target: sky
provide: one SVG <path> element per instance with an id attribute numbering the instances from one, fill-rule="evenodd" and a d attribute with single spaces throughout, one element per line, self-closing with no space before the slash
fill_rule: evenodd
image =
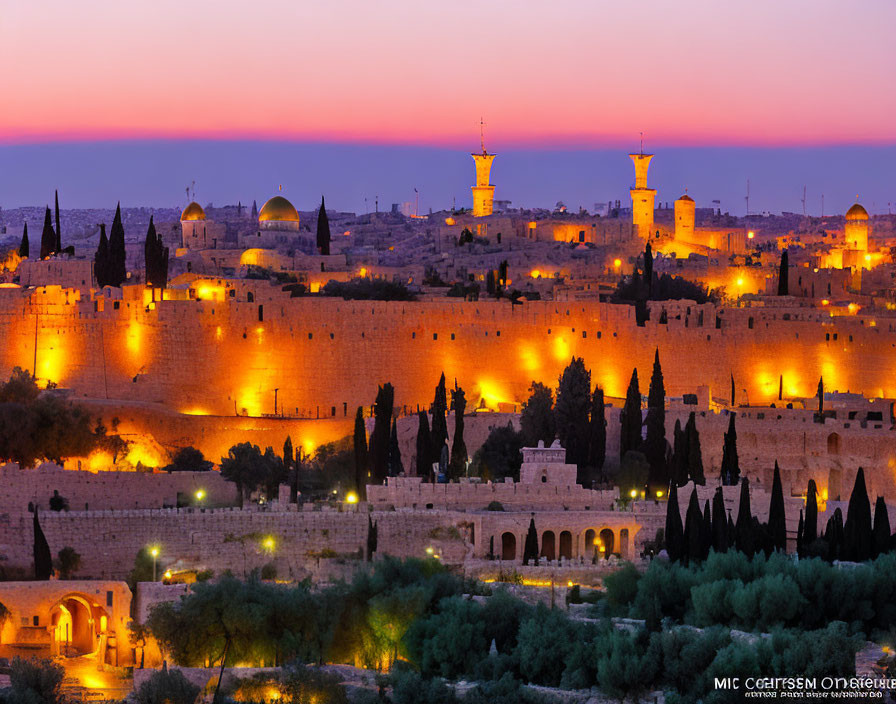
<path id="1" fill-rule="evenodd" d="M 826 189 L 831 203 L 862 197 L 886 205 L 896 194 L 883 158 L 896 143 L 893 28 L 896 6 L 892 0 L 757 0 L 721 3 L 714 0 L 645 0 L 635 3 L 594 0 L 421 2 L 409 0 L 298 2 L 291 0 L 163 0 L 124 2 L 117 0 L 0 0 L 0 173 L 17 172 L 19 180 L 0 176 L 0 206 L 41 202 L 47 189 L 68 187 L 72 206 L 101 205 L 111 198 L 141 204 L 167 196 L 175 202 L 194 179 L 200 200 L 219 202 L 265 195 L 283 181 L 296 200 L 311 200 L 308 190 L 329 191 L 336 206 L 358 210 L 379 190 L 387 201 L 409 200 L 408 192 L 428 183 L 429 205 L 442 208 L 446 199 L 468 197 L 472 167 L 467 153 L 479 146 L 479 118 L 484 118 L 486 147 L 499 154 L 492 177 L 498 186 L 503 158 L 505 195 L 517 204 L 550 205 L 561 199 L 590 207 L 595 200 L 624 196 L 632 175 L 624 153 L 638 148 L 641 131 L 664 188 L 714 187 L 736 213 L 749 179 L 759 195 L 782 168 L 799 195 L 774 191 L 755 209 L 798 209 L 804 183 L 817 200 Z M 138 171 L 170 158 L 170 174 L 158 163 L 151 184 Z M 700 171 L 677 164 L 689 148 Z M 334 161 L 343 169 L 343 181 L 329 182 Z M 125 169 L 111 180 L 99 167 Z M 42 163 L 49 158 L 55 166 L 48 177 Z M 713 164 L 712 157 L 731 157 L 726 165 Z M 314 172 L 322 174 L 320 183 L 305 183 Z M 142 193 L 124 187 L 139 182 Z"/>

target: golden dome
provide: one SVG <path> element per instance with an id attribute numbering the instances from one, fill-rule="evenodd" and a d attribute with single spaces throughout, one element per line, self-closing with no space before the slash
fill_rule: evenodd
<path id="1" fill-rule="evenodd" d="M 265 203 L 259 212 L 258 217 L 259 222 L 299 222 L 299 216 L 297 211 L 293 205 L 285 198 L 281 196 L 274 196 Z"/>
<path id="2" fill-rule="evenodd" d="M 201 206 L 197 202 L 193 201 L 182 211 L 181 217 L 181 221 L 195 221 L 206 220 L 206 214 Z"/>
<path id="3" fill-rule="evenodd" d="M 858 203 L 854 203 L 845 214 L 845 218 L 848 220 L 868 220 L 869 216 L 865 208 Z"/>
<path id="4" fill-rule="evenodd" d="M 692 198 L 686 194 L 684 194 L 677 200 L 681 201 L 694 202 Z"/>

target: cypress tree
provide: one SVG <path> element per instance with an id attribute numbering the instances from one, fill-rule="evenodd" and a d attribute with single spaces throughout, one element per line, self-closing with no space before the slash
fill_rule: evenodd
<path id="1" fill-rule="evenodd" d="M 774 470 L 772 490 L 769 508 L 768 529 L 770 540 L 770 546 L 772 550 L 786 551 L 786 521 L 783 491 L 779 467 L 776 460 Z"/>
<path id="2" fill-rule="evenodd" d="M 820 421 L 823 418 L 824 404 L 824 392 L 823 377 L 820 377 L 817 388 L 818 410 L 818 415 Z"/>
<path id="3" fill-rule="evenodd" d="M 283 457 L 284 469 L 290 479 L 290 503 L 297 503 L 298 491 L 298 468 L 295 463 L 294 458 L 294 448 L 289 434 L 284 442 L 283 451 Z"/>
<path id="4" fill-rule="evenodd" d="M 702 559 L 702 515 L 700 511 L 696 489 L 694 486 L 690 497 L 685 519 L 684 537 L 686 560 L 687 563 L 696 563 Z"/>
<path id="5" fill-rule="evenodd" d="M 591 373 L 586 369 L 583 358 L 573 357 L 559 378 L 554 413 L 557 435 L 563 447 L 567 449 L 566 456 L 567 463 L 576 464 L 578 468 L 578 481 L 583 484 L 582 471 L 587 463 L 589 440 L 589 415 L 591 403 Z"/>
<path id="6" fill-rule="evenodd" d="M 367 551 L 366 560 L 371 562 L 373 554 L 377 551 L 378 537 L 378 522 L 374 523 L 369 513 L 368 516 L 368 530 L 366 543 Z"/>
<path id="7" fill-rule="evenodd" d="M 783 374 L 782 374 L 780 375 L 779 376 L 779 387 L 778 400 L 781 401 L 783 400 Z"/>
<path id="8" fill-rule="evenodd" d="M 644 451 L 650 467 L 648 484 L 652 492 L 664 488 L 669 485 L 669 474 L 666 462 L 665 411 L 665 391 L 662 371 L 657 347 L 654 361 L 648 396 L 648 406 L 646 424 L 646 437 L 644 445 Z"/>
<path id="9" fill-rule="evenodd" d="M 416 473 L 418 477 L 429 478 L 432 473 L 432 460 L 433 452 L 428 417 L 426 411 L 418 411 L 418 429 L 416 441 Z"/>
<path id="10" fill-rule="evenodd" d="M 318 215 L 317 224 L 316 243 L 318 251 L 321 255 L 330 255 L 331 232 L 324 202 L 324 197 L 322 196 L 320 209 Z"/>
<path id="11" fill-rule="evenodd" d="M 97 252 L 96 250 L 94 261 L 94 276 L 96 280 L 98 288 L 109 285 L 109 247 L 105 229 L 105 224 L 100 224 L 100 237 Z"/>
<path id="12" fill-rule="evenodd" d="M 728 523 L 725 511 L 723 491 L 721 487 L 717 487 L 713 498 L 712 511 L 712 540 L 713 548 L 717 553 L 726 552 L 729 546 L 728 539 Z"/>
<path id="13" fill-rule="evenodd" d="M 552 443 L 556 436 L 556 425 L 554 415 L 554 408 L 553 391 L 548 387 L 538 382 L 533 382 L 529 388 L 530 396 L 523 404 L 520 419 L 520 430 L 522 437 L 522 441 L 526 447 L 536 447 L 539 440 L 548 446 Z"/>
<path id="14" fill-rule="evenodd" d="M 593 469 L 594 473 L 590 478 L 603 482 L 605 478 L 603 471 L 606 454 L 606 425 L 604 394 L 603 389 L 599 387 L 595 387 L 592 397 L 591 410 L 589 422 L 589 442 L 587 466 Z"/>
<path id="15" fill-rule="evenodd" d="M 729 486 L 734 486 L 739 482 L 740 476 L 739 462 L 737 452 L 735 423 L 736 413 L 733 412 L 729 414 L 729 426 L 728 431 L 724 434 L 723 451 L 721 467 L 721 479 L 722 485 Z"/>
<path id="16" fill-rule="evenodd" d="M 253 220 L 257 220 L 258 216 L 258 211 L 257 204 L 256 200 L 253 200 L 253 202 L 251 210 L 251 219 Z"/>
<path id="17" fill-rule="evenodd" d="M 685 443 L 687 450 L 687 469 L 689 479 L 696 484 L 705 485 L 706 482 L 703 469 L 701 445 L 698 431 L 696 428 L 695 412 L 691 412 L 685 427 Z"/>
<path id="18" fill-rule="evenodd" d="M 523 560 L 523 565 L 528 565 L 530 560 L 534 560 L 534 566 L 538 567 L 538 537 L 533 516 L 530 521 L 524 545 Z"/>
<path id="19" fill-rule="evenodd" d="M 159 288 L 165 288 L 167 284 L 169 249 L 163 245 L 161 237 L 157 234 L 154 224 L 152 214 L 144 246 L 145 260 L 145 280 L 147 285 Z"/>
<path id="20" fill-rule="evenodd" d="M 398 440 L 397 431 L 397 419 L 393 418 L 390 437 L 389 452 L 389 476 L 400 476 L 404 472 Z"/>
<path id="21" fill-rule="evenodd" d="M 702 559 L 706 559 L 713 544 L 713 530 L 710 503 L 707 498 L 704 505 L 701 528 Z"/>
<path id="22" fill-rule="evenodd" d="M 454 412 L 455 428 L 452 440 L 451 457 L 449 464 L 449 477 L 456 478 L 465 475 L 468 458 L 468 454 L 464 439 L 464 414 L 466 405 L 465 392 L 460 388 L 455 379 L 455 387 L 451 392 L 451 405 Z"/>
<path id="23" fill-rule="evenodd" d="M 445 382 L 445 375 L 442 373 L 438 384 L 435 390 L 434 400 L 431 408 L 432 418 L 432 442 L 433 456 L 432 463 L 439 462 L 443 448 L 447 445 L 448 437 L 446 413 L 447 411 L 447 394 Z"/>
<path id="24" fill-rule="evenodd" d="M 45 219 L 41 239 L 40 258 L 44 259 L 50 256 L 55 252 L 56 240 L 56 235 L 53 229 L 51 219 L 51 213 L 48 205 L 45 212 Z"/>
<path id="25" fill-rule="evenodd" d="M 108 285 L 118 287 L 122 286 L 127 277 L 126 262 L 125 235 L 121 217 L 120 202 L 117 207 L 109 237 L 109 281 Z"/>
<path id="26" fill-rule="evenodd" d="M 651 296 L 653 283 L 653 254 L 651 245 L 649 241 L 646 244 L 644 255 L 644 278 L 646 283 L 647 295 L 648 300 Z"/>
<path id="27" fill-rule="evenodd" d="M 684 547 L 684 532 L 677 497 L 678 491 L 676 486 L 670 485 L 668 494 L 665 527 L 664 534 L 666 549 L 671 561 L 678 561 L 682 559 Z"/>
<path id="28" fill-rule="evenodd" d="M 733 373 L 731 375 L 730 389 L 731 395 L 731 403 L 732 409 L 735 405 L 735 385 Z"/>
<path id="29" fill-rule="evenodd" d="M 369 460 L 365 424 L 364 424 L 362 407 L 359 406 L 356 412 L 353 437 L 355 490 L 359 497 L 362 501 L 366 499 L 366 486 L 368 478 Z"/>
<path id="30" fill-rule="evenodd" d="M 19 257 L 24 258 L 29 257 L 30 249 L 29 241 L 28 238 L 27 223 L 28 222 L 24 223 L 23 234 L 18 252 Z"/>
<path id="31" fill-rule="evenodd" d="M 35 505 L 33 515 L 33 548 L 34 574 L 36 580 L 49 580 L 53 573 L 52 562 L 52 555 L 48 543 L 40 525 L 37 506 Z"/>
<path id="32" fill-rule="evenodd" d="M 394 404 L 394 390 L 390 382 L 379 387 L 374 407 L 374 428 L 370 438 L 369 449 L 371 472 L 371 477 L 374 483 L 380 484 L 384 482 L 389 473 L 389 452 L 391 423 Z"/>
<path id="33" fill-rule="evenodd" d="M 886 503 L 882 496 L 878 496 L 876 500 L 872 533 L 872 559 L 880 555 L 889 552 L 890 542 L 890 524 L 888 516 L 888 511 Z"/>
<path id="34" fill-rule="evenodd" d="M 844 530 L 843 519 L 841 510 L 838 506 L 832 515 L 827 521 L 824 538 L 828 545 L 828 560 L 833 561 L 840 560 L 843 550 Z"/>
<path id="35" fill-rule="evenodd" d="M 800 509 L 799 519 L 797 533 L 797 553 L 801 558 L 805 554 L 804 531 L 804 521 L 803 510 Z"/>
<path id="36" fill-rule="evenodd" d="M 784 249 L 781 256 L 779 271 L 778 296 L 789 296 L 789 277 L 788 254 L 788 250 Z"/>
<path id="37" fill-rule="evenodd" d="M 58 188 L 55 192 L 55 244 L 54 251 L 58 253 L 62 251 L 61 240 L 61 233 L 60 214 L 58 194 Z"/>
<path id="38" fill-rule="evenodd" d="M 626 395 L 626 400 L 620 415 L 621 428 L 620 437 L 620 458 L 624 457 L 629 450 L 639 451 L 642 445 L 641 430 L 642 421 L 641 410 L 641 397 L 636 367 L 633 371 Z"/>
<path id="39" fill-rule="evenodd" d="M 871 557 L 872 547 L 872 523 L 870 502 L 867 492 L 863 469 L 859 467 L 855 482 L 849 501 L 844 529 L 844 544 L 843 559 L 858 562 L 865 561 Z"/>
<path id="40" fill-rule="evenodd" d="M 736 530 L 734 522 L 730 512 L 730 510 L 727 514 L 727 537 L 729 549 L 734 549 L 736 538 Z"/>
<path id="41" fill-rule="evenodd" d="M 673 450 L 671 466 L 671 481 L 674 486 L 683 486 L 688 483 L 688 462 L 686 436 L 679 419 L 676 419 L 673 435 Z"/>
<path id="42" fill-rule="evenodd" d="M 817 538 L 817 517 L 818 513 L 817 494 L 816 484 L 813 478 L 808 481 L 804 530 L 803 536 L 804 548 L 808 549 Z"/>
<path id="43" fill-rule="evenodd" d="M 737 549 L 749 557 L 753 556 L 756 549 L 756 545 L 753 528 L 753 517 L 751 511 L 749 484 L 748 477 L 744 477 L 741 481 L 741 488 L 738 515 L 735 527 Z"/>

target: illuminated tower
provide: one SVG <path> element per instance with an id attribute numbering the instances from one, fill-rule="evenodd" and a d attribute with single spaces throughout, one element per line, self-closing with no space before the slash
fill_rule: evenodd
<path id="1" fill-rule="evenodd" d="M 639 153 L 629 155 L 635 166 L 635 181 L 634 186 L 630 191 L 632 202 L 632 221 L 638 235 L 645 239 L 649 237 L 654 223 L 654 207 L 656 190 L 647 187 L 647 176 L 649 164 L 653 154 L 643 154 L 643 138 L 642 147 Z"/>
<path id="2" fill-rule="evenodd" d="M 869 216 L 865 208 L 857 202 L 850 207 L 845 216 L 845 220 L 844 237 L 848 248 L 857 250 L 863 254 L 868 250 L 868 243 Z"/>
<path id="3" fill-rule="evenodd" d="M 674 237 L 676 241 L 685 242 L 694 242 L 695 226 L 695 201 L 686 193 L 674 202 Z"/>
<path id="4" fill-rule="evenodd" d="M 494 193 L 495 187 L 489 183 L 491 164 L 496 155 L 488 153 L 484 145 L 484 136 L 483 131 L 484 123 L 480 120 L 481 153 L 471 153 L 475 163 L 476 175 L 476 185 L 472 187 L 473 201 L 473 217 L 482 217 L 491 215 L 493 211 Z"/>

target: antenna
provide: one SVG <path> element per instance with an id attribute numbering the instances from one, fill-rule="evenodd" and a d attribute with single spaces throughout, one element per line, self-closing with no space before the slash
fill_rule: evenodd
<path id="1" fill-rule="evenodd" d="M 482 153 L 487 154 L 486 149 L 484 145 L 484 128 L 485 124 L 483 119 L 481 116 L 480 121 L 480 137 Z"/>
<path id="2" fill-rule="evenodd" d="M 643 131 L 642 131 L 638 134 L 640 134 L 640 155 L 643 155 Z"/>
<path id="3" fill-rule="evenodd" d="M 803 215 L 805 218 L 806 214 L 806 187 L 804 184 L 803 191 L 803 195 L 801 200 L 803 209 Z"/>
<path id="4" fill-rule="evenodd" d="M 746 202 L 746 215 L 750 214 L 749 204 L 750 194 L 750 181 L 751 180 L 747 179 L 745 200 Z"/>

